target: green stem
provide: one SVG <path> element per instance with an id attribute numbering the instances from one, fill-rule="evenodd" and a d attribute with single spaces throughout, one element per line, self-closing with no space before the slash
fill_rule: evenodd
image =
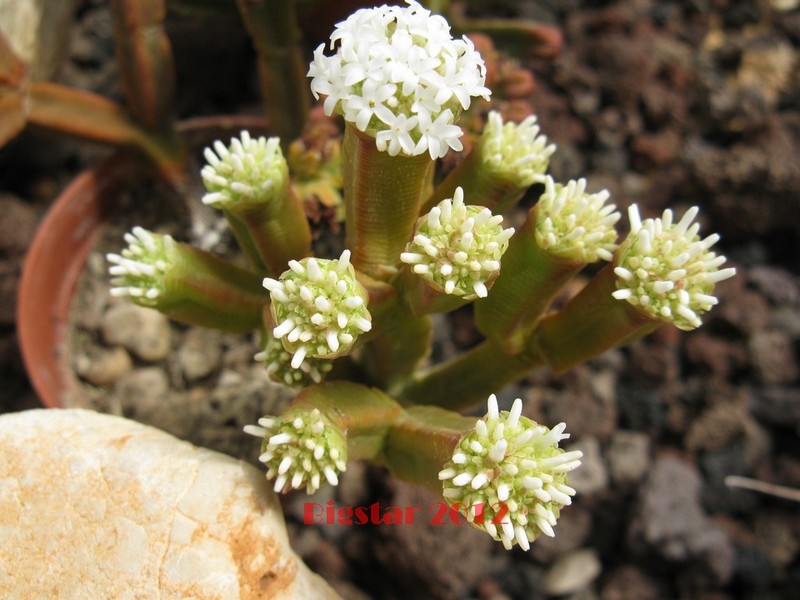
<path id="1" fill-rule="evenodd" d="M 158 299 L 157 309 L 174 320 L 193 325 L 219 329 L 230 332 L 243 333 L 254 330 L 262 324 L 264 306 L 267 301 L 267 294 L 261 285 L 261 277 L 229 263 L 209 253 L 187 244 L 177 243 L 167 271 L 164 275 L 163 292 Z"/>
<path id="2" fill-rule="evenodd" d="M 428 175 L 434 163 L 427 154 L 412 156 L 392 156 L 377 149 L 374 138 L 361 133 L 348 123 L 345 129 L 343 148 L 344 190 L 347 228 L 347 245 L 353 253 L 352 261 L 356 268 L 378 280 L 387 281 L 396 274 L 400 255 L 411 236 L 418 216 L 423 194 L 428 182 Z"/>
<path id="3" fill-rule="evenodd" d="M 475 424 L 475 417 L 465 417 L 437 407 L 426 406 L 410 407 L 402 417 L 396 420 L 391 426 L 385 441 L 383 458 L 393 475 L 405 481 L 426 487 L 439 496 L 442 492 L 442 485 L 438 478 L 438 473 L 451 458 L 455 448 L 465 433 L 471 430 Z"/>
<path id="4" fill-rule="evenodd" d="M 418 317 L 411 314 L 399 301 L 398 295 L 394 293 L 377 303 L 370 302 L 370 309 L 373 319 L 373 330 L 377 333 L 366 345 L 361 355 L 360 364 L 368 374 L 371 382 L 392 393 L 413 371 L 429 353 L 432 330 L 430 319 L 426 317 Z"/>
<path id="5" fill-rule="evenodd" d="M 525 345 L 525 340 L 555 295 L 585 265 L 580 261 L 558 256 L 541 249 L 535 239 L 536 206 L 529 213 L 525 225 L 511 238 L 508 249 L 503 257 L 501 272 L 487 297 L 475 302 L 475 322 L 479 330 L 511 354 L 516 354 L 522 351 Z"/>
<path id="6" fill-rule="evenodd" d="M 304 58 L 302 46 L 302 35 L 298 26 L 294 0 L 237 0 L 241 15 L 256 49 L 262 96 L 266 105 L 272 131 L 280 137 L 284 151 L 288 148 L 289 143 L 300 135 L 311 105 L 309 88 L 306 78 L 307 64 Z"/>
<path id="7" fill-rule="evenodd" d="M 247 244 L 257 252 L 261 264 L 265 266 L 270 274 L 277 276 L 286 271 L 290 260 L 297 260 L 311 255 L 311 231 L 301 203 L 287 182 L 284 190 L 275 193 L 271 199 L 263 204 L 234 205 L 224 212 L 233 214 L 241 225 L 249 238 Z M 237 227 L 232 226 L 235 232 Z"/>
<path id="8" fill-rule="evenodd" d="M 611 294 L 616 290 L 614 264 L 610 262 L 560 311 L 544 318 L 540 321 L 529 343 L 529 348 L 541 354 L 548 364 L 558 371 L 564 371 L 579 363 L 599 355 L 607 350 L 633 341 L 655 330 L 664 323 L 654 320 L 625 301 L 614 299 Z"/>
<path id="9" fill-rule="evenodd" d="M 544 363 L 536 353 L 526 353 L 510 356 L 495 342 L 488 340 L 453 359 L 420 372 L 406 382 L 405 386 L 397 392 L 398 400 L 418 404 L 433 405 L 453 410 L 465 410 L 486 399 L 489 395 L 498 391 L 508 384 L 521 378 L 532 369 Z"/>
<path id="10" fill-rule="evenodd" d="M 268 270 L 254 241 L 247 227 L 231 209 L 222 208 L 222 212 L 226 219 L 229 228 L 233 234 L 240 249 L 247 259 L 251 270 L 261 273 L 267 272 Z"/>
<path id="11" fill-rule="evenodd" d="M 527 188 L 519 186 L 514 182 L 500 176 L 485 166 L 480 142 L 459 165 L 449 173 L 447 177 L 435 188 L 432 194 L 425 202 L 420 212 L 424 214 L 444 199 L 452 198 L 457 187 L 462 187 L 464 191 L 465 203 L 471 205 L 478 205 L 487 207 L 495 214 L 501 214 L 520 200 Z"/>
<path id="12" fill-rule="evenodd" d="M 390 425 L 402 415 L 403 409 L 398 403 L 377 389 L 346 381 L 336 381 L 311 386 L 302 390 L 285 411 L 283 418 L 287 419 L 296 413 L 309 412 L 316 408 L 347 434 L 348 452 L 348 459 L 360 459 L 375 460 L 380 458 Z"/>

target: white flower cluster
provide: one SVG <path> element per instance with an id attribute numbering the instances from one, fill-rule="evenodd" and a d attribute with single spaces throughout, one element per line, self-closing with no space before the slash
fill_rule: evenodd
<path id="1" fill-rule="evenodd" d="M 447 21 L 442 16 L 434 15 L 414 1 L 409 1 L 407 7 L 387 6 L 359 10 L 337 26 L 331 37 L 331 49 L 336 48 L 335 56 L 324 56 L 324 43 L 316 49 L 308 74 L 312 78 L 311 89 L 315 97 L 325 95 L 324 110 L 329 115 L 336 111 L 359 130 L 375 137 L 378 149 L 393 155 L 418 155 L 428 152 L 433 159 L 443 157 L 450 148 L 461 150 L 461 129 L 454 124 L 461 111 L 469 108 L 473 95 L 488 98 L 490 92 L 485 86 L 485 64 L 469 39 L 453 40 Z"/>
<path id="2" fill-rule="evenodd" d="M 617 276 L 617 291 L 612 294 L 617 300 L 626 300 L 656 319 L 670 322 L 678 328 L 687 331 L 701 326 L 700 315 L 719 302 L 713 294 L 715 283 L 736 275 L 736 268 L 720 269 L 726 259 L 709 249 L 719 241 L 719 235 L 713 234 L 704 239 L 699 237 L 700 225 L 693 222 L 699 210 L 696 206 L 689 208 L 678 223 L 673 223 L 672 210 L 666 209 L 659 219 L 641 219 L 638 206 L 634 204 L 628 210 L 628 217 L 631 223 L 631 232 L 619 248 L 614 272 Z"/>
<path id="3" fill-rule="evenodd" d="M 607 190 L 592 194 L 586 193 L 586 179 L 572 180 L 565 185 L 557 184 L 547 175 L 545 182 L 545 191 L 538 201 L 535 234 L 538 245 L 549 252 L 589 264 L 601 260 L 611 261 L 616 246 L 617 234 L 615 226 L 621 215 L 615 209 L 615 205 L 606 203 L 610 195 Z"/>
<path id="4" fill-rule="evenodd" d="M 123 236 L 129 247 L 122 250 L 121 255 L 110 253 L 105 256 L 110 264 L 109 272 L 112 277 L 110 294 L 115 297 L 125 297 L 144 306 L 155 306 L 162 292 L 163 276 L 169 266 L 171 253 L 176 243 L 171 236 L 152 233 L 138 226 Z"/>
<path id="5" fill-rule="evenodd" d="M 677 223 L 673 223 L 673 212 L 667 208 L 660 218 L 652 218 L 642 221 L 636 204 L 629 208 L 631 232 L 618 251 L 615 271 L 618 289 L 613 294 L 614 298 L 627 301 L 656 319 L 669 322 L 682 330 L 691 330 L 701 325 L 700 315 L 719 302 L 712 294 L 716 283 L 735 275 L 735 268 L 720 269 L 727 259 L 709 249 L 721 238 L 716 233 L 702 239 L 698 236 L 699 224 L 693 222 L 699 211 L 697 207 L 691 207 Z"/>
<path id="6" fill-rule="evenodd" d="M 549 165 L 550 156 L 557 150 L 555 144 L 547 144 L 547 136 L 541 135 L 536 116 L 530 115 L 518 124 L 511 122 L 504 123 L 500 114 L 495 111 L 491 111 L 482 135 L 480 144 L 483 160 L 492 170 L 514 180 L 521 187 L 528 187 L 535 183 L 544 181 L 544 175 Z"/>
<path id="7" fill-rule="evenodd" d="M 562 422 L 551 430 L 521 415 L 522 401 L 517 398 L 510 411 L 499 411 L 495 395 L 488 398 L 488 413 L 476 422 L 475 428 L 463 437 L 457 445 L 451 459 L 438 475 L 443 482 L 443 495 L 450 505 L 458 508 L 473 525 L 488 532 L 493 539 L 501 541 L 507 550 L 515 544 L 528 551 L 531 542 L 543 533 L 552 538 L 561 507 L 570 504 L 575 490 L 566 484 L 567 473 L 578 467 L 582 456 L 580 451 L 566 452 L 557 446 L 560 441 L 569 437 Z"/>
<path id="8" fill-rule="evenodd" d="M 488 285 L 499 275 L 501 258 L 508 246 L 508 242 L 514 232 L 514 228 L 502 229 L 503 216 L 493 215 L 488 208 L 464 204 L 462 188 L 457 187 L 452 199 L 443 200 L 418 221 L 414 237 L 400 257 L 402 262 L 411 265 L 412 271 L 429 281 L 446 294 L 458 296 L 466 300 L 488 296 Z"/>
<path id="9" fill-rule="evenodd" d="M 294 369 L 301 368 L 306 356 L 317 358 L 335 358 L 347 352 L 352 346 L 359 335 L 371 329 L 371 316 L 367 308 L 368 293 L 357 280 L 353 266 L 349 261 L 350 251 L 345 249 L 339 259 L 331 260 L 312 258 L 289 262 L 289 269 L 282 274 L 279 279 L 265 278 L 263 284 L 270 294 L 272 316 L 277 325 L 272 332 L 273 336 L 281 340 L 285 349 L 293 354 L 291 365 Z"/>
<path id="10" fill-rule="evenodd" d="M 320 383 L 332 368 L 332 364 L 322 359 L 316 359 L 306 356 L 299 368 L 292 368 L 291 363 L 293 356 L 284 347 L 281 341 L 269 335 L 264 349 L 255 355 L 255 360 L 264 363 L 268 377 L 273 381 L 292 387 L 304 387 L 316 383 Z"/>
<path id="11" fill-rule="evenodd" d="M 263 438 L 262 453 L 258 460 L 267 466 L 267 479 L 275 479 L 274 488 L 275 492 L 284 492 L 305 487 L 306 493 L 312 494 L 318 490 L 322 482 L 326 481 L 332 485 L 338 485 L 338 474 L 346 470 L 347 452 L 346 438 L 342 430 L 315 408 L 311 411 L 282 417 L 266 417 L 259 419 L 258 425 L 248 425 L 243 429 L 246 433 Z"/>
<path id="12" fill-rule="evenodd" d="M 207 193 L 202 198 L 203 203 L 221 208 L 228 204 L 240 202 L 265 202 L 274 190 L 281 187 L 288 178 L 288 167 L 279 144 L 279 137 L 252 139 L 247 131 L 242 131 L 239 138 L 232 138 L 230 147 L 226 147 L 221 141 L 214 142 L 216 153 L 207 147 L 203 153 L 208 164 L 202 168 L 201 174 Z"/>

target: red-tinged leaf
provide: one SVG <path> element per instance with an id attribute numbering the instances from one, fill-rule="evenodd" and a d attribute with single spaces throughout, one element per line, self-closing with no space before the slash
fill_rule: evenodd
<path id="1" fill-rule="evenodd" d="M 122 107 L 104 97 L 88 92 L 73 89 L 53 83 L 37 82 L 30 85 L 30 109 L 28 120 L 30 124 L 85 140 L 137 148 L 153 159 L 165 173 L 175 175 L 182 160 L 182 148 L 172 137 L 151 135 L 134 121 Z"/>
<path id="2" fill-rule="evenodd" d="M 24 128 L 26 121 L 26 88 L 28 79 L 26 65 L 14 52 L 10 44 L 0 31 L 0 147 L 12 139 Z"/>
<path id="3" fill-rule="evenodd" d="M 128 106 L 132 116 L 149 130 L 155 132 L 168 132 L 172 125 L 172 112 L 175 87 L 174 64 L 170 42 L 164 30 L 163 22 L 166 15 L 166 6 L 164 0 L 113 0 L 111 4 L 115 22 L 116 57 Z"/>

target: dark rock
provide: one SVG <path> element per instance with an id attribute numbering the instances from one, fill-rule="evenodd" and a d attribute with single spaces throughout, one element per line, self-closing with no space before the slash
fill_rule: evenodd
<path id="1" fill-rule="evenodd" d="M 756 514 L 754 530 L 759 546 L 768 556 L 774 568 L 783 569 L 793 562 L 797 556 L 800 549 L 800 524 L 796 512 L 791 514 L 784 511 L 772 511 Z"/>
<path id="2" fill-rule="evenodd" d="M 650 452 L 650 438 L 645 434 L 631 431 L 619 430 L 612 436 L 606 455 L 612 480 L 616 486 L 627 488 L 640 482 L 649 469 L 651 463 Z"/>
<path id="3" fill-rule="evenodd" d="M 710 511 L 716 512 L 739 513 L 746 513 L 752 511 L 757 504 L 758 500 L 752 493 L 738 489 L 732 489 L 725 484 L 725 477 L 747 474 L 744 444 L 740 441 L 717 450 L 705 452 L 699 457 L 699 462 L 705 477 L 702 497 L 704 506 Z"/>
<path id="4" fill-rule="evenodd" d="M 513 598 L 524 598 L 527 600 L 543 600 L 548 597 L 543 590 L 543 585 L 544 571 L 539 567 L 529 563 L 513 563 L 513 566 L 504 573 L 502 580 L 504 590 Z"/>
<path id="5" fill-rule="evenodd" d="M 637 383 L 649 385 L 674 382 L 678 377 L 679 369 L 678 345 L 653 343 L 651 341 L 634 344 L 631 348 L 631 354 L 629 370 L 630 376 Z"/>
<path id="6" fill-rule="evenodd" d="M 751 546 L 735 545 L 735 570 L 734 585 L 743 587 L 757 592 L 766 590 L 769 586 L 772 580 L 772 567 L 768 556 L 756 547 Z"/>
<path id="7" fill-rule="evenodd" d="M 582 547 L 591 532 L 592 524 L 592 517 L 590 512 L 577 504 L 562 509 L 555 531 L 555 537 L 540 536 L 531 546 L 529 553 L 531 557 L 545 564 L 551 563 L 557 556 Z"/>
<path id="8" fill-rule="evenodd" d="M 422 488 L 394 480 L 389 482 L 391 496 L 386 505 L 401 507 L 420 507 L 412 524 L 392 526 L 383 525 L 374 530 L 373 535 L 363 541 L 367 546 L 369 555 L 382 569 L 383 597 L 406 597 L 443 599 L 462 597 L 486 572 L 489 555 L 496 544 L 485 532 L 477 530 L 468 524 L 435 526 L 431 524 L 431 507 L 442 500 Z M 387 595 L 389 588 L 393 593 Z"/>
<path id="9" fill-rule="evenodd" d="M 29 204 L 14 196 L 6 194 L 0 194 L 0 214 L 2 218 L 0 222 L 0 257 L 20 257 L 24 254 L 32 239 L 38 223 L 38 216 L 36 212 Z"/>
<path id="10" fill-rule="evenodd" d="M 632 141 L 631 148 L 633 155 L 633 164 L 640 170 L 655 167 L 661 167 L 675 160 L 681 150 L 681 138 L 675 129 L 666 129 L 658 134 L 650 134 L 644 133 L 638 136 Z"/>
<path id="11" fill-rule="evenodd" d="M 730 580 L 734 570 L 734 552 L 732 544 L 720 528 L 714 525 L 703 512 L 700 501 L 701 477 L 697 470 L 690 464 L 671 455 L 665 455 L 656 459 L 650 474 L 641 489 L 637 510 L 628 532 L 630 545 L 635 552 L 650 551 L 668 561 L 681 563 L 692 562 L 705 568 L 716 581 L 723 584 Z"/>
<path id="12" fill-rule="evenodd" d="M 615 375 L 608 371 L 595 377 L 587 367 L 577 367 L 566 374 L 560 379 L 564 386 L 564 390 L 542 390 L 542 404 L 546 423 L 553 425 L 562 422 L 567 423 L 567 431 L 574 437 L 593 436 L 603 440 L 607 439 L 615 429 L 617 418 L 617 408 L 615 400 Z"/>
<path id="13" fill-rule="evenodd" d="M 750 335 L 764 328 L 769 320 L 770 309 L 767 300 L 761 293 L 745 288 L 739 277 L 734 277 L 720 283 L 714 291 L 720 303 L 709 314 L 705 320 L 711 327 L 723 324 L 739 334 Z"/>
<path id="14" fill-rule="evenodd" d="M 765 295 L 769 301 L 775 305 L 796 304 L 800 295 L 796 277 L 783 269 L 766 265 L 758 265 L 750 269 L 746 275 L 747 279 L 754 287 Z"/>
<path id="15" fill-rule="evenodd" d="M 338 548 L 326 539 L 321 538 L 310 552 L 300 554 L 310 568 L 327 580 L 330 581 L 350 578 L 349 565 Z"/>
<path id="16" fill-rule="evenodd" d="M 660 583 L 632 565 L 624 565 L 614 570 L 605 582 L 600 595 L 601 600 L 660 600 L 667 597 Z"/>
<path id="17" fill-rule="evenodd" d="M 800 432 L 800 390 L 796 387 L 784 387 L 772 386 L 753 389 L 751 396 L 751 411 L 756 417 L 769 424 L 777 426 L 793 428 Z"/>
<path id="18" fill-rule="evenodd" d="M 743 435 L 745 428 L 745 421 L 750 419 L 744 404 L 728 402 L 714 405 L 705 411 L 696 419 L 692 423 L 683 442 L 690 451 L 709 450 L 718 450 L 726 446 L 733 441 Z"/>
<path id="19" fill-rule="evenodd" d="M 733 374 L 743 369 L 748 363 L 748 352 L 742 345 L 700 330 L 686 336 L 685 350 L 687 359 L 693 364 L 700 368 L 701 372 L 707 373 L 711 379 L 725 381 Z"/>
<path id="20" fill-rule="evenodd" d="M 749 341 L 750 359 L 752 364 L 759 379 L 766 384 L 786 384 L 795 381 L 798 376 L 798 366 L 794 348 L 791 338 L 782 331 L 767 330 L 754 333 Z"/>
<path id="21" fill-rule="evenodd" d="M 575 489 L 582 496 L 590 497 L 601 494 L 608 488 L 609 480 L 608 472 L 602 456 L 598 440 L 590 436 L 586 436 L 577 441 L 565 447 L 568 451 L 578 450 L 583 452 L 580 467 L 569 474 L 569 485 Z"/>
<path id="22" fill-rule="evenodd" d="M 621 419 L 621 425 L 626 429 L 637 431 L 647 431 L 661 428 L 664 423 L 666 412 L 666 407 L 663 399 L 658 393 L 642 388 L 620 384 L 618 388 L 618 401 Z"/>

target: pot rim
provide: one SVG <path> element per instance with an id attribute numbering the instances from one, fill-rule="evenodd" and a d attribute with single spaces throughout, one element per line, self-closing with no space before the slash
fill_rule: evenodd
<path id="1" fill-rule="evenodd" d="M 69 328 L 69 314 L 77 282 L 90 252 L 111 218 L 103 198 L 141 169 L 141 162 L 122 152 L 117 152 L 97 165 L 79 174 L 57 197 L 41 221 L 23 261 L 17 297 L 17 337 L 24 366 L 33 387 L 45 408 L 63 408 L 67 395 L 78 392 L 80 385 L 67 360 L 65 349 Z M 203 132 L 219 131 L 219 135 L 237 134 L 242 128 L 263 132 L 268 124 L 263 117 L 242 115 L 194 117 L 176 124 L 176 130 L 184 140 Z"/>

